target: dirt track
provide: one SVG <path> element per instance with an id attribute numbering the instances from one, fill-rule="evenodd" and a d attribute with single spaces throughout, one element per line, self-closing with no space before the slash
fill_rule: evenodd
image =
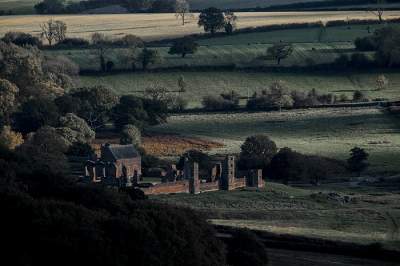
<path id="1" fill-rule="evenodd" d="M 366 259 L 357 258 L 348 256 L 329 254 L 315 253 L 311 252 L 299 251 L 286 250 L 278 249 L 268 249 L 268 254 L 270 261 L 269 265 L 272 266 L 398 266 L 399 263 L 388 262 Z"/>

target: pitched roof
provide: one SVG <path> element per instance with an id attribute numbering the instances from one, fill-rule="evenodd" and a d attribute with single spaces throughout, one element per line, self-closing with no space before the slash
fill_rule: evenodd
<path id="1" fill-rule="evenodd" d="M 128 145 L 118 145 L 115 144 L 111 145 L 106 145 L 105 148 L 108 149 L 114 158 L 115 160 L 122 159 L 126 159 L 135 158 L 140 156 L 138 152 L 132 144 Z"/>

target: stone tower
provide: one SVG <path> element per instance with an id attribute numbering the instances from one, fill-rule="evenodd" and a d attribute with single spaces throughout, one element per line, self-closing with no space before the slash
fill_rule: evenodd
<path id="1" fill-rule="evenodd" d="M 235 157 L 233 156 L 227 156 L 224 162 L 222 171 L 221 184 L 221 189 L 224 190 L 228 190 L 232 189 L 232 185 L 235 181 Z"/>
<path id="2" fill-rule="evenodd" d="M 200 189 L 199 170 L 199 166 L 197 162 L 194 162 L 192 166 L 193 166 L 191 170 L 191 175 L 189 179 L 189 192 L 192 194 L 196 194 L 200 193 Z"/>

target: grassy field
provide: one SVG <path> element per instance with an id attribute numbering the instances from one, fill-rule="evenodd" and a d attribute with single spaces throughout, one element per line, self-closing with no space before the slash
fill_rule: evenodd
<path id="1" fill-rule="evenodd" d="M 154 68 L 188 67 L 211 66 L 236 66 L 242 68 L 264 66 L 273 67 L 277 66 L 276 60 L 267 59 L 263 59 L 266 55 L 266 51 L 272 44 L 237 44 L 233 45 L 224 45 L 200 46 L 195 55 L 189 55 L 182 59 L 180 55 L 168 55 L 169 47 L 157 48 L 162 61 L 149 66 L 149 69 Z M 319 64 L 325 64 L 334 62 L 336 58 L 343 54 L 352 54 L 353 44 L 349 43 L 303 43 L 294 45 L 294 52 L 288 59 L 282 60 L 281 66 L 309 66 Z M 79 65 L 81 70 L 90 70 L 95 71 L 99 69 L 98 55 L 96 50 L 82 49 L 84 50 L 61 50 L 47 51 L 46 54 L 61 55 L 66 56 Z M 113 49 L 107 52 L 106 60 L 110 60 L 115 62 L 115 69 L 130 70 L 132 61 L 126 60 L 128 51 L 125 47 L 119 49 Z M 137 68 L 142 68 L 141 63 L 137 61 Z M 365 53 L 372 58 L 373 54 Z"/>
<path id="2" fill-rule="evenodd" d="M 203 9 L 208 7 L 213 6 L 220 8 L 244 8 L 263 7 L 272 5 L 283 4 L 289 4 L 299 2 L 306 2 L 317 1 L 315 0 L 189 0 L 192 9 Z M 0 10 L 12 10 L 15 14 L 34 12 L 33 6 L 41 0 L 0 0 Z M 72 0 L 71 2 L 77 2 L 80 0 Z"/>
<path id="3" fill-rule="evenodd" d="M 62 20 L 68 25 L 68 31 L 67 35 L 71 37 L 82 37 L 89 38 L 92 33 L 97 32 L 102 32 L 111 36 L 116 37 L 129 33 L 137 35 L 146 40 L 153 40 L 181 36 L 194 33 L 200 33 L 204 31 L 197 24 L 197 14 L 184 26 L 180 25 L 180 21 L 175 18 L 175 14 L 120 14 L 116 15 L 54 15 L 50 16 L 42 15 L 10 16 L 0 16 L 0 37 L 9 31 L 21 31 L 38 35 L 40 31 L 39 24 L 51 18 Z M 237 24 L 238 28 L 254 27 L 258 26 L 291 23 L 302 23 L 334 20 L 359 19 L 376 19 L 373 15 L 364 11 L 342 11 L 338 12 L 332 11 L 327 12 L 322 11 L 318 12 L 255 12 L 237 13 L 238 19 Z M 385 13 L 387 18 L 395 18 L 400 17 L 400 11 L 389 11 Z"/>
<path id="4" fill-rule="evenodd" d="M 135 73 L 101 76 L 81 76 L 81 82 L 83 86 L 102 85 L 108 86 L 119 94 L 133 94 L 142 95 L 145 89 L 154 86 L 162 86 L 172 90 L 178 90 L 177 81 L 181 75 L 183 76 L 187 84 L 186 92 L 180 95 L 189 102 L 188 108 L 200 107 L 202 98 L 207 95 L 225 92 L 235 91 L 243 96 L 252 95 L 254 91 L 259 91 L 267 87 L 273 82 L 277 80 L 285 81 L 289 87 L 294 90 L 308 91 L 315 87 L 320 93 L 333 93 L 337 95 L 345 94 L 351 97 L 355 90 L 360 90 L 365 92 L 370 99 L 379 98 L 397 99 L 400 98 L 400 73 L 396 72 L 313 72 L 306 73 L 266 72 L 238 71 L 221 71 L 205 72 L 199 71 L 195 72 L 171 71 L 172 72 L 150 73 Z M 382 91 L 375 90 L 377 76 L 382 73 L 390 80 L 389 87 Z"/>
<path id="5" fill-rule="evenodd" d="M 149 67 L 156 68 L 192 66 L 230 66 L 234 65 L 239 67 L 276 66 L 276 62 L 272 60 L 259 59 L 265 57 L 267 48 L 273 44 L 281 42 L 294 43 L 295 51 L 289 58 L 282 61 L 282 66 L 307 66 L 316 64 L 331 63 L 340 55 L 353 53 L 354 46 L 352 44 L 356 38 L 370 35 L 377 29 L 383 27 L 383 25 L 369 25 L 369 33 L 367 25 L 353 25 L 349 27 L 344 26 L 332 27 L 328 27 L 325 32 L 321 36 L 319 28 L 305 28 L 262 32 L 248 33 L 199 40 L 200 47 L 194 55 L 188 55 L 184 58 L 178 55 L 168 55 L 169 47 L 161 47 L 155 48 L 159 51 L 162 61 Z M 53 55 L 63 55 L 68 57 L 78 64 L 82 70 L 97 70 L 99 67 L 97 51 L 89 49 L 70 49 L 66 50 L 47 50 L 46 53 Z M 106 54 L 106 59 L 114 62 L 116 69 L 129 69 L 132 61 L 126 60 L 129 50 L 125 48 L 116 48 L 114 49 L 109 49 Z M 137 67 L 142 67 L 138 61 Z"/>
<path id="6" fill-rule="evenodd" d="M 268 182 L 266 188 L 261 190 L 242 190 L 226 192 L 222 191 L 195 195 L 180 194 L 164 196 L 155 196 L 154 199 L 174 204 L 190 207 L 204 212 L 213 223 L 269 231 L 277 233 L 299 235 L 354 242 L 366 244 L 366 243 L 381 242 L 387 247 L 399 249 L 400 240 L 397 227 L 392 224 L 391 219 L 400 220 L 399 191 L 384 191 L 371 188 L 356 187 L 343 189 L 339 187 L 324 187 L 304 189 L 290 187 Z M 341 196 L 349 196 L 351 200 L 347 203 L 342 203 L 327 196 L 330 192 L 334 192 Z"/>
<path id="7" fill-rule="evenodd" d="M 246 137 L 256 134 L 265 134 L 275 141 L 280 148 L 289 147 L 297 151 L 304 153 L 321 155 L 344 160 L 348 158 L 350 149 L 356 146 L 364 148 L 370 153 L 370 167 L 367 174 L 386 174 L 400 171 L 400 121 L 397 117 L 385 114 L 381 110 L 373 108 L 341 108 L 333 109 L 321 109 L 299 110 L 276 112 L 246 113 L 216 114 L 197 114 L 173 116 L 169 119 L 167 124 L 153 127 L 153 131 L 159 133 L 177 133 L 187 136 L 193 136 L 213 140 L 225 144 L 223 148 L 213 149 L 211 153 L 240 153 L 240 147 Z"/>

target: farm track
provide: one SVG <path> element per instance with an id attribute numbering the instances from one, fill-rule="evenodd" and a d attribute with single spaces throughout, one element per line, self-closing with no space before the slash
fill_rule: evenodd
<path id="1" fill-rule="evenodd" d="M 393 266 L 398 265 L 396 261 L 400 251 L 384 250 L 371 250 L 368 246 L 349 243 L 318 239 L 314 238 L 290 236 L 291 235 L 282 235 L 257 231 L 253 231 L 265 245 L 270 259 L 270 265 L 275 266 L 284 266 L 288 265 L 299 266 L 361 266 Z M 216 226 L 217 236 L 224 241 L 231 239 L 234 228 L 225 226 Z"/>
<path id="2" fill-rule="evenodd" d="M 389 262 L 385 262 L 376 260 L 356 258 L 355 257 L 333 254 L 319 253 L 315 252 L 303 251 L 298 251 L 281 249 L 271 248 L 267 248 L 269 259 L 269 266 L 285 266 L 289 265 L 294 266 L 357 266 L 397 266 L 397 263 Z"/>

